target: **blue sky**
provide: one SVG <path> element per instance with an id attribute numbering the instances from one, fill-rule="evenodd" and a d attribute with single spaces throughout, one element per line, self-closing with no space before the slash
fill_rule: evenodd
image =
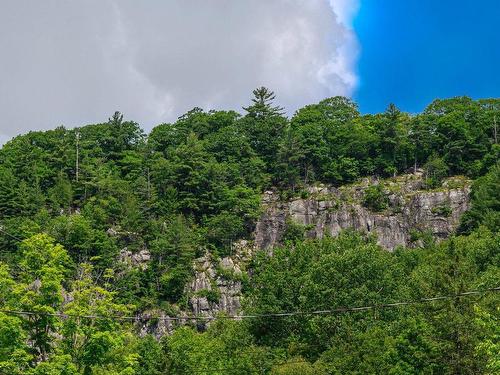
<path id="1" fill-rule="evenodd" d="M 361 6 L 353 24 L 361 49 L 357 67 L 358 71 L 359 85 L 353 95 L 363 113 L 383 112 L 388 103 L 393 102 L 404 111 L 419 112 L 435 98 L 439 98 L 465 95 L 475 97 L 500 97 L 500 0 L 361 0 Z"/>

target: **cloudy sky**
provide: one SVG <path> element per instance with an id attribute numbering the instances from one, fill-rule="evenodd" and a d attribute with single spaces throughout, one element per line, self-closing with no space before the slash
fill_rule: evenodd
<path id="1" fill-rule="evenodd" d="M 0 133 L 3 140 L 28 130 L 53 128 L 58 125 L 72 126 L 105 121 L 116 109 L 125 113 L 125 117 L 137 121 L 147 130 L 159 123 L 172 121 L 195 106 L 207 109 L 240 109 L 249 102 L 253 88 L 263 85 L 272 88 L 278 95 L 280 103 L 291 113 L 300 106 L 333 95 L 353 95 L 357 80 L 355 69 L 358 48 L 351 24 L 358 5 L 356 0 L 240 0 L 170 0 L 166 1 L 106 0 L 71 1 L 67 0 L 2 0 L 0 8 Z"/>
<path id="2" fill-rule="evenodd" d="M 64 125 L 68 127 L 105 121 L 116 110 L 123 112 L 126 118 L 138 121 L 146 131 L 163 122 L 170 122 L 192 108 L 241 110 L 241 106 L 248 104 L 254 88 L 263 85 L 276 91 L 279 103 L 291 114 L 299 107 L 335 95 L 352 96 L 359 104 L 363 113 L 383 111 L 390 101 L 410 112 L 421 111 L 433 98 L 460 95 L 499 97 L 500 35 L 497 28 L 500 17 L 500 1 L 494 0 L 121 0 L 0 0 L 0 144 L 19 133 Z"/>

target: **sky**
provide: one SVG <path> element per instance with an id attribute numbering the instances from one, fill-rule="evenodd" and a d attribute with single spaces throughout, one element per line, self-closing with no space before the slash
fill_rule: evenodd
<path id="1" fill-rule="evenodd" d="M 0 10 L 0 144 L 18 134 L 33 130 L 51 129 L 61 125 L 71 127 L 106 121 L 116 109 L 124 113 L 124 117 L 138 122 L 147 131 L 157 124 L 172 121 L 195 106 L 207 109 L 233 109 L 238 111 L 250 102 L 252 89 L 262 85 L 276 91 L 278 103 L 286 108 L 289 115 L 303 106 L 337 94 L 355 98 L 363 113 L 381 112 L 391 101 L 407 112 L 419 112 L 436 97 L 466 95 L 477 97 L 499 97 L 500 78 L 496 69 L 500 64 L 500 33 L 496 24 L 500 16 L 500 1 L 494 0 L 229 0 L 43 0 L 2 0 Z"/>
<path id="2" fill-rule="evenodd" d="M 362 0 L 360 9 L 352 24 L 362 50 L 357 64 L 358 86 L 355 91 L 354 98 L 359 103 L 361 111 L 365 113 L 381 112 L 391 102 L 407 112 L 421 112 L 433 99 L 466 95 L 475 98 L 500 97 L 500 0 Z"/>

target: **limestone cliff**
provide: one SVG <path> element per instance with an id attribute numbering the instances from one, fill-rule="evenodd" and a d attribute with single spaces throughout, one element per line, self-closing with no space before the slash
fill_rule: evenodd
<path id="1" fill-rule="evenodd" d="M 233 255 L 219 260 L 214 260 L 208 252 L 200 258 L 195 261 L 195 276 L 193 280 L 187 287 L 186 293 L 190 295 L 189 304 L 193 313 L 198 316 L 214 317 L 218 312 L 223 312 L 229 315 L 236 315 L 241 312 L 242 284 L 243 280 L 249 276 L 245 271 L 245 266 L 251 259 L 253 246 L 247 241 L 243 240 L 233 245 Z"/>

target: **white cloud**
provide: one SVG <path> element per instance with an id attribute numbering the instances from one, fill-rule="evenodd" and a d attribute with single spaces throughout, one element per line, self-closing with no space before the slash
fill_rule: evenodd
<path id="1" fill-rule="evenodd" d="M 264 85 L 274 90 L 280 103 L 291 113 L 299 107 L 333 95 L 351 95 L 358 82 L 355 71 L 357 48 L 356 37 L 350 25 L 358 6 L 358 0 L 171 0 L 167 1 L 105 0 L 73 1 L 53 0 L 13 0 L 3 2 L 0 20 L 0 140 L 29 130 L 46 129 L 62 124 L 69 126 L 104 121 L 116 110 L 124 112 L 126 118 L 134 119 L 147 129 L 161 122 L 171 121 L 194 106 L 240 110 L 241 106 L 249 102 L 253 88 Z"/>
<path id="2" fill-rule="evenodd" d="M 350 28 L 353 20 L 359 9 L 360 5 L 360 0 L 328 0 L 333 10 L 336 15 L 338 21 L 348 28 Z"/>

